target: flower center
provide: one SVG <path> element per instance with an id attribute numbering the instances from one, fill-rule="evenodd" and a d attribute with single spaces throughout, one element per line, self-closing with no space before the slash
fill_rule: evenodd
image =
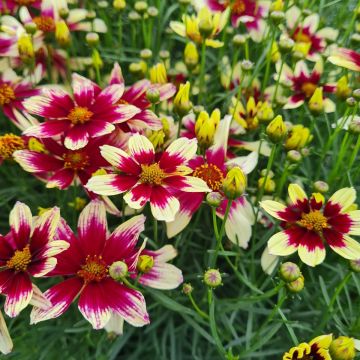
<path id="1" fill-rule="evenodd" d="M 23 139 L 19 136 L 12 134 L 6 134 L 2 136 L 0 136 L 0 157 L 3 159 L 7 159 L 11 158 L 13 153 L 17 150 L 21 150 L 25 148 L 25 145 Z"/>
<path id="2" fill-rule="evenodd" d="M 240 15 L 244 13 L 246 9 L 246 5 L 244 1 L 242 0 L 235 0 L 232 6 L 232 13 L 237 14 L 235 15 Z"/>
<path id="3" fill-rule="evenodd" d="M 123 104 L 127 105 L 128 103 L 129 105 L 129 102 L 123 99 L 119 99 L 116 104 L 118 105 Z"/>
<path id="4" fill-rule="evenodd" d="M 12 101 L 16 99 L 16 98 L 13 88 L 6 84 L 1 84 L 0 87 L 0 105 L 2 106 L 6 104 L 8 104 Z"/>
<path id="5" fill-rule="evenodd" d="M 83 107 L 77 106 L 70 111 L 68 115 L 68 119 L 74 124 L 82 124 L 90 120 L 93 115 L 94 114 L 90 111 L 89 111 L 87 107 Z"/>
<path id="6" fill-rule="evenodd" d="M 317 87 L 317 85 L 313 83 L 309 82 L 305 82 L 301 87 L 302 92 L 304 93 L 307 98 L 310 98 L 313 94 L 315 91 Z"/>
<path id="7" fill-rule="evenodd" d="M 303 213 L 300 221 L 298 221 L 298 224 L 303 227 L 307 228 L 308 230 L 312 230 L 317 232 L 321 232 L 323 229 L 328 227 L 327 220 L 327 218 L 318 210 L 313 210 L 315 211 L 311 211 L 308 213 Z"/>
<path id="8" fill-rule="evenodd" d="M 223 183 L 224 177 L 222 172 L 216 165 L 212 164 L 203 164 L 195 169 L 193 173 L 193 176 L 200 178 L 205 181 L 210 188 L 214 191 L 217 191 L 221 189 Z"/>
<path id="9" fill-rule="evenodd" d="M 105 262 L 102 258 L 102 256 L 92 255 L 93 256 L 87 255 L 85 264 L 81 266 L 81 268 L 77 273 L 78 276 L 84 279 L 85 283 L 88 283 L 92 281 L 96 281 L 98 282 L 100 281 L 107 276 L 108 272 L 107 266 Z"/>
<path id="10" fill-rule="evenodd" d="M 147 165 L 141 165 L 142 173 L 141 171 L 140 178 L 140 182 L 142 183 L 154 185 L 161 185 L 162 181 L 165 177 L 165 173 L 164 172 L 160 167 L 158 163 L 153 163 L 155 164 Z"/>
<path id="11" fill-rule="evenodd" d="M 16 3 L 20 6 L 25 6 L 33 4 L 36 0 L 15 0 Z"/>
<path id="12" fill-rule="evenodd" d="M 298 31 L 296 31 L 293 37 L 296 42 L 299 43 L 311 43 L 311 38 L 308 34 L 304 33 L 304 30 L 300 28 Z"/>
<path id="13" fill-rule="evenodd" d="M 89 164 L 89 156 L 80 151 L 73 151 L 75 152 L 69 151 L 71 152 L 68 152 L 63 155 L 64 163 L 64 167 L 67 168 L 75 170 L 82 170 L 88 166 Z"/>
<path id="14" fill-rule="evenodd" d="M 14 254 L 11 259 L 7 261 L 6 265 L 8 268 L 15 269 L 15 271 L 26 271 L 28 266 L 31 261 L 30 245 L 28 245 L 23 248 L 23 250 L 16 250 Z"/>
<path id="15" fill-rule="evenodd" d="M 37 25 L 38 29 L 44 32 L 53 32 L 55 29 L 55 22 L 53 18 L 49 16 L 38 16 L 33 18 L 33 22 Z"/>

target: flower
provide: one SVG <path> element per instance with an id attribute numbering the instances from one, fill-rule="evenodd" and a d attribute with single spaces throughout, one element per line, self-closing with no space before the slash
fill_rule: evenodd
<path id="1" fill-rule="evenodd" d="M 300 124 L 298 124 L 291 127 L 287 134 L 284 145 L 286 150 L 299 150 L 306 146 L 313 138 L 313 137 L 310 132 L 310 129 Z"/>
<path id="2" fill-rule="evenodd" d="M 10 213 L 9 219 L 10 227 L 10 232 L 4 236 L 0 235 L 1 242 L 0 249 L 1 267 L 5 269 L 0 272 L 0 292 L 6 295 L 6 299 L 4 308 L 7 315 L 11 317 L 17 316 L 29 303 L 32 298 L 34 291 L 34 286 L 31 281 L 31 276 L 37 277 L 41 277 L 47 274 L 56 267 L 57 261 L 54 256 L 62 252 L 68 248 L 69 244 L 63 240 L 55 240 L 55 232 L 60 219 L 60 214 L 59 209 L 55 207 L 34 219 L 28 206 L 22 203 L 17 202 Z"/>
<path id="3" fill-rule="evenodd" d="M 317 88 L 321 86 L 320 79 L 323 72 L 323 62 L 320 58 L 315 64 L 311 74 L 305 62 L 301 61 L 297 62 L 295 66 L 294 73 L 285 63 L 281 73 L 280 82 L 285 83 L 290 86 L 293 93 L 288 99 L 284 109 L 292 109 L 300 107 L 304 102 L 308 102 L 313 95 Z M 324 97 L 323 99 L 324 111 L 328 113 L 335 111 L 335 104 L 328 98 Z M 336 91 L 336 84 L 326 84 L 322 85 L 324 93 L 332 93 Z M 277 71 L 279 72 L 280 65 L 277 63 Z"/>
<path id="4" fill-rule="evenodd" d="M 221 47 L 224 45 L 221 41 L 212 39 L 215 37 L 222 31 L 226 24 L 229 13 L 227 10 L 223 12 L 217 12 L 212 15 L 207 7 L 202 7 L 197 15 L 198 16 L 192 15 L 183 15 L 182 20 L 184 22 L 172 21 L 170 22 L 170 26 L 172 30 L 180 36 L 188 38 L 196 43 L 201 44 L 204 40 L 206 45 L 215 48 Z M 209 24 L 209 29 L 207 36 L 202 35 L 200 31 L 200 27 L 204 27 L 205 24 Z"/>
<path id="5" fill-rule="evenodd" d="M 302 53 L 305 58 L 311 61 L 317 61 L 326 48 L 328 42 L 334 42 L 338 35 L 338 31 L 330 27 L 325 27 L 319 30 L 318 31 L 320 18 L 319 15 L 314 13 L 307 16 L 302 20 L 302 11 L 296 6 L 292 6 L 286 13 L 286 21 L 289 37 L 295 41 L 294 51 Z"/>
<path id="6" fill-rule="evenodd" d="M 179 89 L 174 99 L 174 111 L 180 115 L 181 116 L 183 116 L 187 114 L 191 109 L 192 105 L 189 98 L 190 90 L 190 84 L 188 81 L 184 84 L 180 84 Z"/>
<path id="7" fill-rule="evenodd" d="M 210 116 L 206 111 L 201 111 L 196 121 L 195 128 L 195 133 L 200 146 L 204 148 L 210 147 L 213 143 L 215 133 L 220 121 L 221 114 L 219 109 L 214 109 Z"/>
<path id="8" fill-rule="evenodd" d="M 332 340 L 332 334 L 319 336 L 315 338 L 308 343 L 302 343 L 292 348 L 287 352 L 283 356 L 282 360 L 305 360 L 313 358 L 319 360 L 330 360 L 332 359 L 330 355 L 328 350 Z"/>
<path id="9" fill-rule="evenodd" d="M 0 136 L 0 164 L 5 160 L 12 159 L 13 157 L 13 153 L 18 150 L 21 150 L 25 148 L 25 144 L 23 139 L 21 137 L 11 133 L 9 134 L 5 134 Z"/>
<path id="10" fill-rule="evenodd" d="M 20 6 L 25 6 L 39 9 L 42 2 L 42 0 L 8 0 L 5 2 L 0 2 L 0 14 L 6 14 L 10 13 L 11 14 L 15 14 L 17 10 L 18 10 Z"/>
<path id="11" fill-rule="evenodd" d="M 120 316 L 133 326 L 142 326 L 149 323 L 149 317 L 146 308 L 145 299 L 141 293 L 128 287 L 123 283 L 117 282 L 109 276 L 109 268 L 114 262 L 122 261 L 127 264 L 129 271 L 135 271 L 138 256 L 138 252 L 135 248 L 139 235 L 144 229 L 145 216 L 141 215 L 134 217 L 120 225 L 110 235 L 108 232 L 105 207 L 102 202 L 96 200 L 89 203 L 79 216 L 77 237 L 62 218 L 56 235 L 67 240 L 70 245 L 69 249 L 58 257 L 58 266 L 51 272 L 50 276 L 66 276 L 65 280 L 47 290 L 44 295 L 52 304 L 44 309 L 35 306 L 31 313 L 31 324 L 57 317 L 64 313 L 75 299 L 79 296 L 78 308 L 86 320 L 90 322 L 94 329 L 104 328 L 112 317 Z"/>
<path id="12" fill-rule="evenodd" d="M 139 261 L 143 256 L 149 257 L 152 261 L 152 266 L 147 269 L 147 271 L 141 273 L 138 282 L 145 286 L 157 289 L 168 290 L 177 288 L 183 281 L 182 271 L 175 266 L 167 263 L 170 259 L 171 260 L 177 256 L 177 252 L 175 248 L 171 245 L 166 245 L 161 248 L 155 251 L 145 250 L 147 249 L 142 250 L 139 257 Z"/>
<path id="13" fill-rule="evenodd" d="M 306 264 L 310 266 L 315 266 L 323 262 L 326 254 L 325 247 L 325 242 L 329 245 L 331 249 L 346 259 L 355 260 L 360 258 L 360 244 L 348 235 L 360 235 L 360 216 L 358 211 L 348 210 L 354 202 L 357 194 L 353 188 L 343 188 L 334 193 L 325 204 L 322 196 L 315 194 L 309 199 L 302 188 L 296 184 L 290 184 L 288 190 L 291 203 L 287 206 L 272 200 L 261 201 L 260 205 L 267 213 L 276 218 L 283 221 L 284 230 L 274 235 L 269 239 L 268 244 L 269 250 L 271 255 L 285 256 L 290 255 L 297 251 L 301 260 Z"/>
<path id="14" fill-rule="evenodd" d="M 206 0 L 207 4 L 212 11 L 223 11 L 227 8 L 230 8 L 232 26 L 237 29 L 240 23 L 244 23 L 253 40 L 258 42 L 262 39 L 264 34 L 266 31 L 266 24 L 263 18 L 267 16 L 269 9 L 270 1 L 248 0 L 220 1 L 222 0 Z"/>
<path id="15" fill-rule="evenodd" d="M 232 98 L 231 103 L 229 107 L 229 113 L 239 125 L 243 128 L 247 130 L 253 130 L 258 128 L 259 124 L 258 114 L 263 104 L 261 101 L 256 102 L 254 97 L 250 96 L 246 104 L 246 110 L 241 101 L 234 97 Z"/>
<path id="16" fill-rule="evenodd" d="M 357 52 L 353 50 L 344 48 L 339 48 L 333 52 L 328 58 L 328 62 L 329 61 L 334 64 L 351 70 L 359 72 L 360 70 L 360 54 Z"/>
<path id="17" fill-rule="evenodd" d="M 172 221 L 180 206 L 179 200 L 173 194 L 174 189 L 189 192 L 210 191 L 205 182 L 197 177 L 187 176 L 192 170 L 185 165 L 195 156 L 197 148 L 196 140 L 191 140 L 184 138 L 180 138 L 171 143 L 169 147 L 161 154 L 159 158 L 155 156 L 154 146 L 144 135 L 134 134 L 128 140 L 129 155 L 121 149 L 107 145 L 100 146 L 102 156 L 120 172 L 92 177 L 86 185 L 87 189 L 101 195 L 113 195 L 125 193 L 124 200 L 131 208 L 140 209 L 149 201 L 153 216 L 159 220 Z"/>
<path id="18" fill-rule="evenodd" d="M 330 353 L 333 359 L 334 360 L 352 360 L 355 358 L 356 354 L 355 342 L 353 338 L 348 337 L 344 336 L 339 336 L 339 337 L 333 340 L 330 346 Z"/>
<path id="19" fill-rule="evenodd" d="M 285 136 L 287 132 L 286 126 L 281 115 L 277 115 L 268 125 L 266 128 L 266 133 L 272 142 L 277 143 L 281 141 Z"/>
<path id="20" fill-rule="evenodd" d="M 24 102 L 24 107 L 28 112 L 45 118 L 45 122 L 31 127 L 25 130 L 24 134 L 41 138 L 48 138 L 59 135 L 65 135 L 64 143 L 65 147 L 70 150 L 77 150 L 86 146 L 91 138 L 97 137 L 111 133 L 115 128 L 114 123 L 124 122 L 136 114 L 140 110 L 130 105 L 118 105 L 117 103 L 123 94 L 124 90 L 124 84 L 115 84 L 107 86 L 103 91 L 96 83 L 77 74 L 73 74 L 72 81 L 73 99 L 68 93 L 61 89 L 57 88 L 50 88 L 44 89 L 41 95 L 32 97 Z"/>

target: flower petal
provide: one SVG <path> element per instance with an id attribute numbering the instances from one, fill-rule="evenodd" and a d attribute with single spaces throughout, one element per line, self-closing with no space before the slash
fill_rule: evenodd
<path id="1" fill-rule="evenodd" d="M 308 231 L 302 238 L 298 248 L 298 253 L 301 260 L 306 264 L 313 267 L 323 262 L 325 258 L 326 253 L 325 247 L 319 235 L 312 231 Z"/>
<path id="2" fill-rule="evenodd" d="M 139 134 L 135 134 L 129 138 L 128 145 L 131 156 L 140 164 L 145 164 L 152 163 L 154 159 L 155 154 L 153 145 L 148 138 Z"/>
<path id="3" fill-rule="evenodd" d="M 102 157 L 108 161 L 111 165 L 117 168 L 126 174 L 131 174 L 138 175 L 140 172 L 140 167 L 126 152 L 119 148 L 112 146 L 108 145 L 104 145 L 100 147 Z"/>
<path id="4" fill-rule="evenodd" d="M 288 188 L 288 191 L 291 202 L 295 205 L 302 202 L 307 199 L 307 196 L 303 189 L 298 185 L 296 184 L 290 184 Z"/>
<path id="5" fill-rule="evenodd" d="M 179 201 L 164 188 L 162 187 L 153 187 L 150 199 L 151 212 L 156 219 L 160 221 L 173 221 L 177 212 L 179 211 L 180 205 Z"/>
<path id="6" fill-rule="evenodd" d="M 13 348 L 13 343 L 8 330 L 3 316 L 1 310 L 0 313 L 0 349 L 1 353 L 5 354 L 5 355 L 11 352 Z"/>
<path id="7" fill-rule="evenodd" d="M 22 250 L 30 241 L 30 236 L 32 228 L 32 216 L 30 208 L 26 205 L 20 202 L 17 202 L 11 211 L 9 217 L 9 221 L 12 235 L 18 249 Z"/>
<path id="8" fill-rule="evenodd" d="M 304 234 L 304 230 L 298 227 L 293 227 L 275 234 L 270 238 L 268 242 L 269 252 L 271 255 L 286 256 L 293 254 L 297 249 L 301 239 Z"/>
<path id="9" fill-rule="evenodd" d="M 120 194 L 127 191 L 133 187 L 137 182 L 137 178 L 133 176 L 124 175 L 120 174 L 109 174 L 96 176 L 91 177 L 85 186 L 89 190 L 97 194 L 101 195 L 105 195 L 107 196 Z"/>
<path id="10" fill-rule="evenodd" d="M 150 199 L 152 192 L 152 186 L 148 184 L 144 184 L 140 183 L 136 185 L 133 188 L 125 194 L 123 198 L 124 200 L 131 208 L 136 209 L 141 209 Z"/>

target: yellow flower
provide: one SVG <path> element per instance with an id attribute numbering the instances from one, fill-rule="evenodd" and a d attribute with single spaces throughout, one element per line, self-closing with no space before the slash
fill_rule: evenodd
<path id="1" fill-rule="evenodd" d="M 270 104 L 266 101 L 263 103 L 262 103 L 258 111 L 257 112 L 257 116 L 260 121 L 267 122 L 271 121 L 274 117 L 274 113 L 272 108 Z"/>
<path id="2" fill-rule="evenodd" d="M 223 182 L 223 190 L 226 197 L 227 198 L 232 200 L 237 198 L 241 196 L 245 191 L 247 183 L 247 178 L 246 176 L 240 167 L 233 167 L 233 168 L 229 170 Z"/>
<path id="3" fill-rule="evenodd" d="M 165 84 L 168 82 L 167 78 L 167 74 L 166 69 L 163 63 L 157 63 L 157 64 L 152 67 L 151 67 L 149 72 L 150 74 L 150 79 L 151 83 L 158 84 Z"/>
<path id="4" fill-rule="evenodd" d="M 328 335 L 325 335 L 317 337 L 312 340 L 308 343 L 302 343 L 292 348 L 287 352 L 283 356 L 282 360 L 302 360 L 300 359 L 306 360 L 310 359 L 315 358 L 319 360 L 332 360 L 328 350 L 330 346 L 332 339 L 332 334 Z"/>
<path id="5" fill-rule="evenodd" d="M 283 0 L 277 0 L 273 1 L 270 7 L 270 11 L 282 11 L 284 7 L 284 3 Z"/>
<path id="6" fill-rule="evenodd" d="M 71 39 L 70 36 L 70 32 L 68 27 L 65 21 L 62 20 L 56 23 L 55 36 L 55 37 L 57 41 L 61 46 L 65 46 L 69 44 Z"/>
<path id="7" fill-rule="evenodd" d="M 250 96 L 245 109 L 241 102 L 236 99 L 235 97 L 233 98 L 229 108 L 229 114 L 233 116 L 236 122 L 237 122 L 245 129 L 253 130 L 257 128 L 259 123 L 258 112 L 262 105 L 262 102 L 256 103 L 254 97 Z"/>
<path id="8" fill-rule="evenodd" d="M 215 48 L 224 46 L 223 42 L 213 39 L 216 35 L 222 31 L 226 24 L 230 11 L 229 6 L 223 13 L 217 12 L 213 14 L 207 7 L 203 7 L 199 12 L 198 15 L 183 15 L 182 22 L 172 21 L 170 22 L 170 26 L 173 31 L 182 37 L 186 37 L 199 44 L 205 41 L 205 45 Z"/>
<path id="9" fill-rule="evenodd" d="M 287 131 L 286 126 L 281 115 L 277 115 L 269 124 L 266 129 L 266 133 L 272 142 L 276 143 L 281 141 L 284 137 L 285 136 Z"/>
<path id="10" fill-rule="evenodd" d="M 213 142 L 215 133 L 217 129 L 220 122 L 221 113 L 219 109 L 215 109 L 211 114 L 211 116 L 205 111 L 201 111 L 197 119 L 195 126 L 195 133 L 200 146 L 204 148 L 207 148 L 211 146 Z"/>
<path id="11" fill-rule="evenodd" d="M 198 65 L 199 61 L 199 54 L 196 45 L 192 42 L 188 42 L 185 48 L 184 53 L 184 61 L 187 67 L 191 70 L 192 70 Z"/>
<path id="12" fill-rule="evenodd" d="M 192 106 L 192 105 L 189 98 L 190 90 L 190 84 L 188 81 L 184 84 L 180 84 L 179 90 L 178 91 L 174 99 L 174 110 L 178 115 L 183 116 L 187 114 L 190 110 Z"/>
<path id="13" fill-rule="evenodd" d="M 312 139 L 312 135 L 310 133 L 310 129 L 301 125 L 294 125 L 290 130 L 288 134 L 287 138 L 285 142 L 285 148 L 288 150 L 298 150 L 302 148 L 308 144 Z"/>
<path id="14" fill-rule="evenodd" d="M 313 94 L 309 100 L 308 104 L 310 111 L 312 111 L 314 113 L 318 113 L 322 112 L 324 108 L 323 93 L 323 88 L 321 87 L 317 88 L 316 88 Z"/>
<path id="15" fill-rule="evenodd" d="M 344 75 L 338 80 L 336 88 L 336 96 L 340 98 L 341 99 L 345 99 L 349 97 L 351 93 L 351 88 L 349 87 L 348 80 L 348 76 Z"/>
<path id="16" fill-rule="evenodd" d="M 272 62 L 276 63 L 276 62 L 280 60 L 281 56 L 280 51 L 279 53 L 279 48 L 276 42 L 273 42 L 271 50 L 271 58 Z"/>
<path id="17" fill-rule="evenodd" d="M 354 359 L 356 354 L 355 351 L 355 343 L 353 338 L 350 338 L 345 336 L 341 336 L 332 341 L 332 342 L 330 346 L 330 353 L 332 357 L 333 360 L 352 360 Z"/>

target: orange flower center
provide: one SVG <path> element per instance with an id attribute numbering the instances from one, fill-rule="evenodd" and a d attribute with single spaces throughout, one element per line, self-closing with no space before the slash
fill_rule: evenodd
<path id="1" fill-rule="evenodd" d="M 116 104 L 118 105 L 123 104 L 127 105 L 128 104 L 130 103 L 128 102 L 127 101 L 123 99 L 119 99 Z"/>
<path id="2" fill-rule="evenodd" d="M 306 43 L 311 43 L 311 37 L 303 32 L 301 28 L 294 36 L 294 40 L 297 42 Z"/>
<path id="3" fill-rule="evenodd" d="M 160 167 L 158 163 L 153 163 L 155 164 L 147 165 L 141 165 L 142 173 L 141 171 L 140 178 L 140 182 L 146 184 L 157 185 L 161 185 L 162 181 L 165 177 L 165 173 L 164 172 Z"/>
<path id="4" fill-rule="evenodd" d="M 16 98 L 13 88 L 6 84 L 1 84 L 0 87 L 0 105 L 2 106 L 6 104 L 8 104 L 12 101 L 16 99 Z"/>
<path id="5" fill-rule="evenodd" d="M 77 106 L 70 111 L 68 115 L 68 119 L 74 124 L 82 124 L 90 120 L 93 115 L 94 114 L 90 111 L 89 111 L 87 107 L 83 107 Z"/>
<path id="6" fill-rule="evenodd" d="M 33 22 L 37 25 L 38 29 L 44 32 L 53 32 L 55 29 L 55 22 L 53 18 L 49 16 L 38 16 L 33 18 Z"/>
<path id="7" fill-rule="evenodd" d="M 217 191 L 221 189 L 223 183 L 224 177 L 222 172 L 216 165 L 212 164 L 203 164 L 195 169 L 193 173 L 193 176 L 200 178 L 205 181 L 210 188 L 214 191 Z"/>
<path id="8" fill-rule="evenodd" d="M 85 283 L 88 283 L 92 281 L 96 281 L 98 282 L 100 281 L 107 276 L 108 272 L 108 269 L 106 264 L 102 258 L 102 256 L 92 255 L 93 256 L 87 255 L 85 264 L 81 266 L 81 270 L 78 271 L 77 274 L 80 277 L 84 279 Z"/>
<path id="9" fill-rule="evenodd" d="M 20 6 L 25 6 L 33 4 L 36 0 L 15 0 L 16 3 Z"/>
<path id="10" fill-rule="evenodd" d="M 13 153 L 17 150 L 21 150 L 25 148 L 25 145 L 23 139 L 19 136 L 12 134 L 6 134 L 2 136 L 0 136 L 0 157 L 3 159 L 7 159 L 11 158 Z"/>
<path id="11" fill-rule="evenodd" d="M 242 0 L 235 0 L 232 5 L 232 7 L 231 9 L 234 14 L 240 15 L 244 13 L 246 9 L 246 5 L 244 1 Z"/>
<path id="12" fill-rule="evenodd" d="M 11 259 L 7 261 L 6 266 L 11 269 L 13 269 L 16 271 L 26 271 L 28 266 L 31 261 L 30 245 L 28 245 L 23 248 L 23 250 L 16 250 L 14 254 Z"/>
<path id="13" fill-rule="evenodd" d="M 301 89 L 307 98 L 310 98 L 313 94 L 315 91 L 317 87 L 317 85 L 313 83 L 309 82 L 304 82 L 306 83 L 302 84 Z"/>
<path id="14" fill-rule="evenodd" d="M 311 211 L 308 213 L 304 213 L 303 212 L 301 220 L 297 222 L 299 225 L 313 231 L 320 232 L 325 228 L 328 228 L 327 219 L 319 210 L 313 210 L 315 211 Z"/>
<path id="15" fill-rule="evenodd" d="M 82 170 L 89 165 L 89 156 L 80 151 L 76 151 L 72 152 L 68 152 L 63 155 L 64 162 L 64 166 L 65 168 L 69 168 L 75 170 Z"/>

